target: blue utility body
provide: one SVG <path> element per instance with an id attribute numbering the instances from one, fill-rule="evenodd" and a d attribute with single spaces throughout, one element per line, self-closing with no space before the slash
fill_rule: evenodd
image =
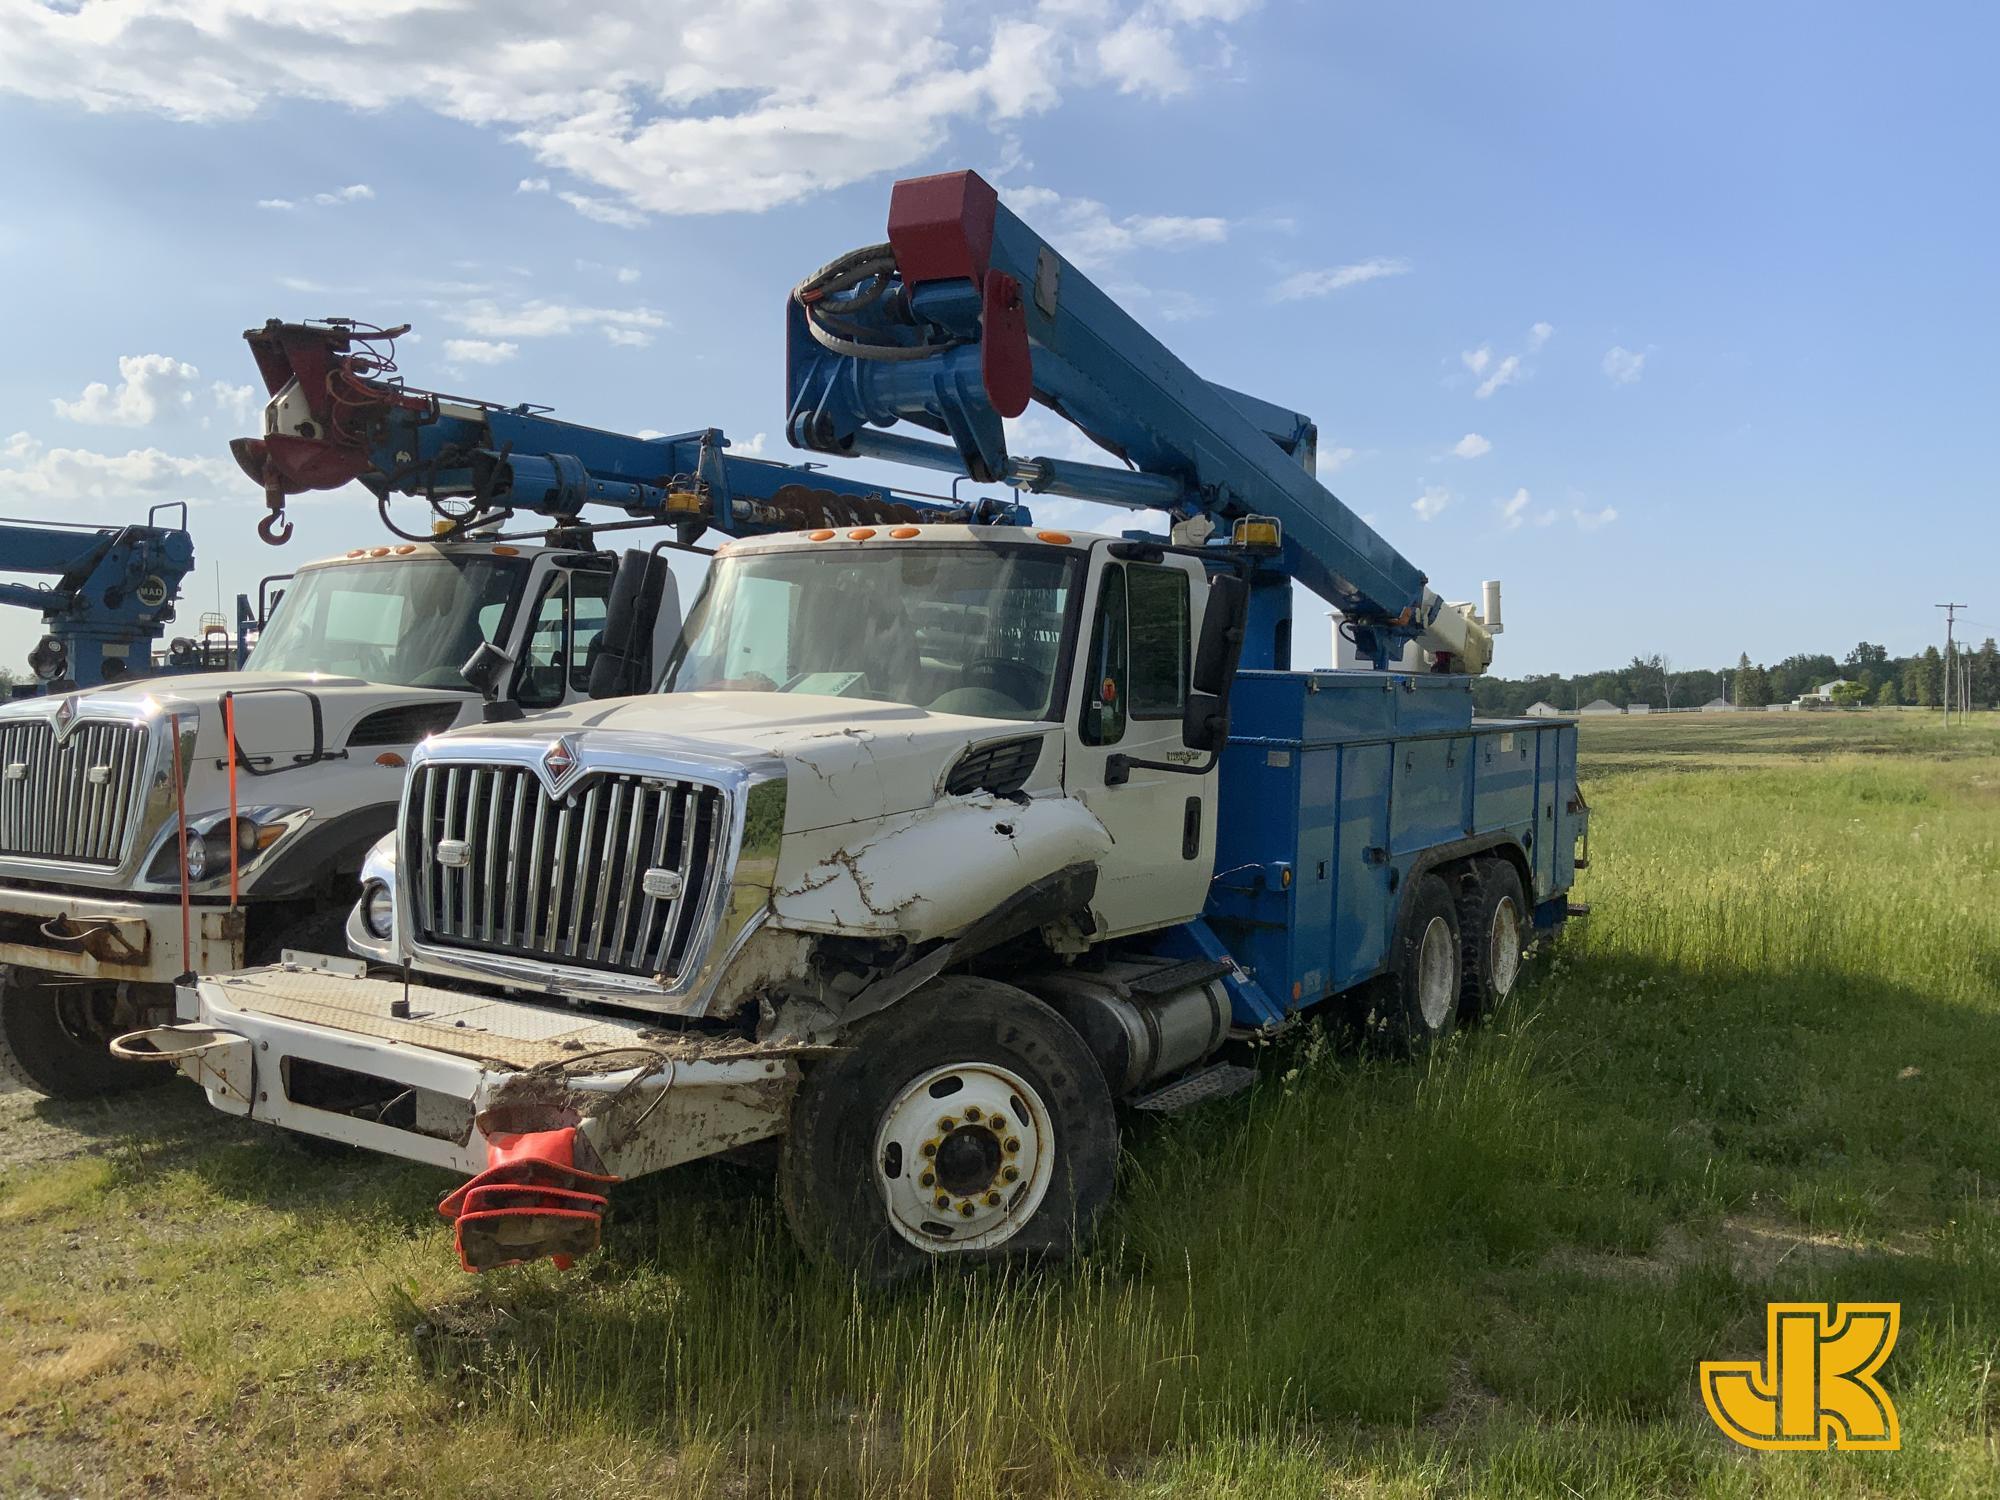
<path id="1" fill-rule="evenodd" d="M 1221 763 L 1216 866 L 1203 925 L 1256 982 L 1232 989 L 1238 1025 L 1263 1027 L 1369 979 L 1384 967 L 1403 892 L 1426 870 L 1470 854 L 1496 854 L 1514 862 L 1540 928 L 1561 923 L 1586 813 L 1576 795 L 1576 728 L 1564 720 L 1473 720 L 1468 678 L 1367 672 L 1251 672 L 1240 673 L 1232 703 L 1232 733 Z M 1180 951 L 1200 952 L 1205 945 L 1188 939 Z"/>

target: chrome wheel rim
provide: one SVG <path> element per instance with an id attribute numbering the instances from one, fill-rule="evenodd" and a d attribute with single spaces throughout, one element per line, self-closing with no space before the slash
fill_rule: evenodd
<path id="1" fill-rule="evenodd" d="M 1052 1117 L 1040 1095 L 1019 1075 L 991 1063 L 958 1063 L 927 1069 L 905 1085 L 885 1111 L 875 1138 L 874 1169 L 889 1219 L 898 1234 L 927 1253 L 942 1255 L 991 1248 L 1009 1241 L 1036 1214 L 1055 1169 Z"/>
<path id="2" fill-rule="evenodd" d="M 1521 963 L 1521 920 L 1518 908 L 1512 896 L 1503 898 L 1494 909 L 1488 937 L 1487 968 L 1495 998 L 1504 998 L 1510 993 L 1517 979 Z"/>
<path id="3" fill-rule="evenodd" d="M 1426 1028 L 1435 1033 L 1443 1028 L 1456 1003 L 1456 980 L 1455 945 L 1449 921 L 1437 915 L 1427 924 L 1419 947 L 1417 971 L 1418 1008 Z"/>

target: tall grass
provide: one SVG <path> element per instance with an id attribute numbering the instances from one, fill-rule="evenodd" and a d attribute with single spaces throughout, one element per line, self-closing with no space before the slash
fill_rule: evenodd
<path id="1" fill-rule="evenodd" d="M 52 1444 L 57 1399 L 113 1483 L 259 1490 L 315 1453 L 326 1489 L 832 1496 L 1208 1495 L 1976 1493 L 1989 1478 L 2000 1387 L 2000 1143 L 1990 1104 L 2000 1068 L 2000 775 L 1990 759 L 1865 750 L 1808 758 L 1733 742 L 1725 766 L 1692 772 L 1668 750 L 1589 728 L 1584 753 L 1627 768 L 1594 780 L 1593 914 L 1544 954 L 1499 1020 L 1414 1068 L 1359 1057 L 1313 1026 L 1269 1049 L 1251 1094 L 1182 1118 L 1126 1120 L 1119 1201 L 1095 1250 L 1062 1269 L 938 1277 L 877 1294 L 800 1260 L 760 1178 L 727 1167 L 698 1167 L 619 1190 L 606 1253 L 566 1276 L 544 1267 L 459 1279 L 426 1212 L 432 1174 L 362 1161 L 305 1175 L 261 1141 L 225 1132 L 89 1173 L 0 1185 L 0 1211 L 32 1260 L 0 1271 L 0 1313 L 23 1320 L 25 1350 L 55 1346 L 65 1330 L 147 1325 L 180 1394 L 155 1406 L 94 1376 L 44 1396 L 26 1379 L 0 1432 Z M 1755 1353 L 1766 1298 L 1904 1300 L 1906 1335 L 1887 1373 L 1905 1415 L 1906 1455 L 1741 1462 L 1705 1424 L 1693 1384 L 1700 1358 Z M 167 1435 L 193 1401 L 234 1434 L 227 1456 Z M 98 1236 L 57 1295 L 35 1271 L 84 1233 Z M 44 1455 L 23 1471 L 37 1482 L 71 1471 Z M 132 1413 L 151 1410 L 152 1436 L 135 1443 Z"/>

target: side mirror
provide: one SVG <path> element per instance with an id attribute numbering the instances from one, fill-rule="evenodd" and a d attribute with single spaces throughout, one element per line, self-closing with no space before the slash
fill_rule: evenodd
<path id="1" fill-rule="evenodd" d="M 1183 742 L 1189 749 L 1218 754 L 1227 744 L 1230 720 L 1226 700 L 1214 695 L 1195 692 L 1188 694 L 1183 713 Z"/>
<path id="2" fill-rule="evenodd" d="M 1249 588 L 1242 578 L 1234 573 L 1221 573 L 1211 581 L 1192 676 L 1193 692 L 1226 699 L 1240 656 L 1246 629 Z"/>
<path id="3" fill-rule="evenodd" d="M 460 676 L 485 699 L 484 719 L 489 722 L 510 721 L 524 717 L 518 705 L 502 699 L 500 695 L 513 662 L 510 655 L 490 642 L 482 642 L 460 669 Z"/>
<path id="4" fill-rule="evenodd" d="M 605 625 L 594 645 L 589 674 L 589 695 L 594 699 L 626 696 L 647 691 L 653 674 L 651 646 L 666 585 L 667 563 L 658 553 L 627 550 L 620 559 L 607 601 Z"/>

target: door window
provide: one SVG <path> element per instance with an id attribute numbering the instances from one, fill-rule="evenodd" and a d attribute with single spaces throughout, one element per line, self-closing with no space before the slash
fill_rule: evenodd
<path id="1" fill-rule="evenodd" d="M 1189 675 L 1189 574 L 1177 568 L 1135 565 L 1128 570 L 1130 683 L 1127 709 L 1134 718 L 1181 718 Z"/>
<path id="2" fill-rule="evenodd" d="M 595 658 L 595 648 L 606 624 L 611 574 L 599 571 L 578 571 L 571 576 L 572 613 L 569 676 L 570 687 L 575 692 L 588 693 L 590 670 Z"/>
<path id="3" fill-rule="evenodd" d="M 1105 568 L 1100 584 L 1097 611 L 1088 660 L 1091 675 L 1086 683 L 1079 734 L 1086 745 L 1112 745 L 1123 738 L 1127 711 L 1128 665 L 1127 625 L 1128 601 L 1125 566 L 1113 563 Z"/>

